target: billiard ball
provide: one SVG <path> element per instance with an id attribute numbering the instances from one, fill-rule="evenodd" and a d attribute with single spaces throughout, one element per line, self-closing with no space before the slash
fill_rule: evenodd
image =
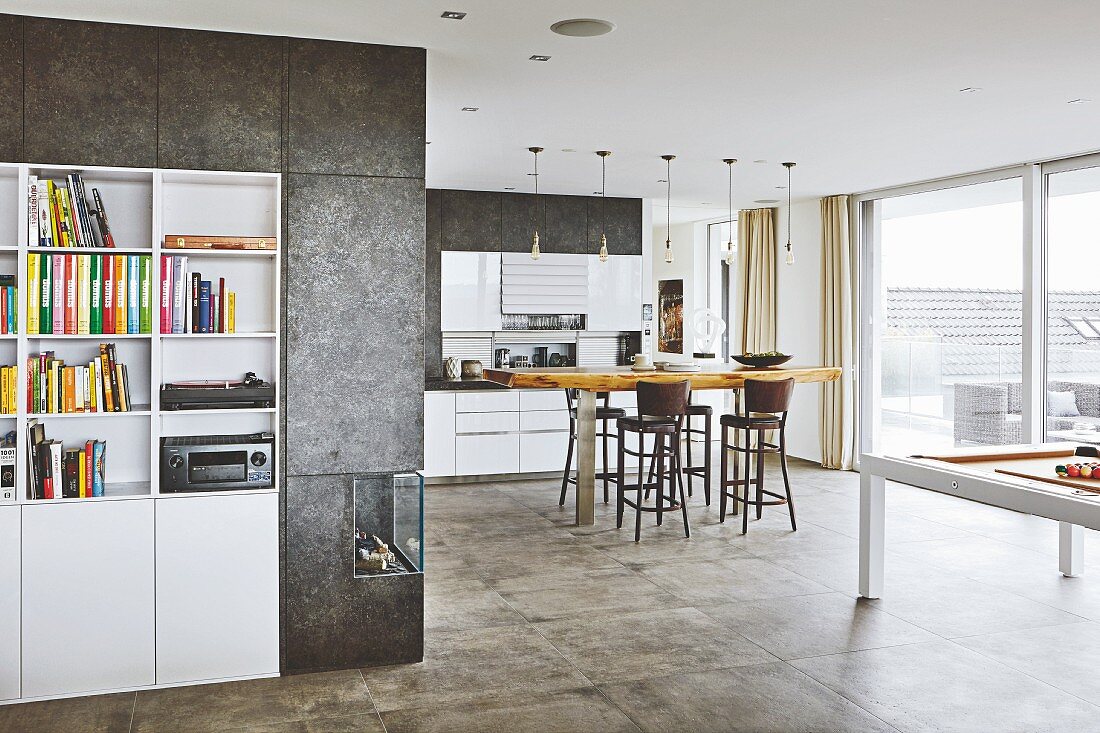
<path id="1" fill-rule="evenodd" d="M 1081 467 L 1077 464 L 1068 464 L 1066 467 L 1067 472 L 1069 477 L 1079 477 L 1081 474 Z"/>

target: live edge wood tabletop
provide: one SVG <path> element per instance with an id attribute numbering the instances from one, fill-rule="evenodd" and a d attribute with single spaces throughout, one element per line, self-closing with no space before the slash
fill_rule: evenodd
<path id="1" fill-rule="evenodd" d="M 746 379 L 777 380 L 792 378 L 798 383 L 826 382 L 839 380 L 841 368 L 818 366 L 759 369 L 735 367 L 725 364 L 704 365 L 697 372 L 635 371 L 630 367 L 571 367 L 508 369 L 484 369 L 484 379 L 515 389 L 556 389 L 572 388 L 580 390 L 577 408 L 577 430 L 578 442 L 577 465 L 576 518 L 577 525 L 593 525 L 595 512 L 595 438 L 596 392 L 635 390 L 636 383 L 643 380 L 665 382 L 690 381 L 693 389 L 741 389 Z"/>

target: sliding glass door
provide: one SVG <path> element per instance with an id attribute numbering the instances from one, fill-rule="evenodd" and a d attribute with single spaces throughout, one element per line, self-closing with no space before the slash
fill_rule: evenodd
<path id="1" fill-rule="evenodd" d="M 1044 431 L 1046 440 L 1100 443 L 1100 288 L 1100 270 L 1094 266 L 1100 257 L 1100 167 L 1071 167 L 1074 161 L 1046 166 L 1046 234 L 1047 252 L 1046 309 L 1045 412 Z"/>

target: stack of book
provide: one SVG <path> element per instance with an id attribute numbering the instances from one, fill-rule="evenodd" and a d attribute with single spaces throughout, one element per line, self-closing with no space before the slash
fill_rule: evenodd
<path id="1" fill-rule="evenodd" d="M 63 180 L 40 179 L 34 175 L 29 176 L 28 242 L 31 246 L 54 247 L 116 247 L 110 228 L 99 191 L 92 187 L 90 201 L 83 178 L 78 174 L 71 174 Z"/>
<path id="2" fill-rule="evenodd" d="M 52 351 L 27 358 L 27 410 L 31 414 L 126 412 L 131 410 L 127 366 L 117 361 L 115 343 L 102 343 L 100 347 L 100 354 L 86 364 L 71 366 L 56 357 Z"/>
<path id="3" fill-rule="evenodd" d="M 0 366 L 0 414 L 12 415 L 17 413 L 16 395 L 17 373 L 17 368 L 13 365 Z"/>
<path id="4" fill-rule="evenodd" d="M 81 447 L 65 449 L 61 441 L 46 439 L 44 425 L 32 418 L 28 424 L 28 495 L 31 500 L 50 499 L 100 497 L 104 495 L 105 478 L 104 461 L 106 442 L 99 440 L 88 440 Z"/>
<path id="5" fill-rule="evenodd" d="M 50 254 L 28 252 L 28 300 L 27 329 L 29 334 L 151 334 L 152 292 L 151 256 L 146 255 Z"/>
<path id="6" fill-rule="evenodd" d="M 236 292 L 227 290 L 225 278 L 218 278 L 216 283 L 212 280 L 203 280 L 200 272 L 188 272 L 188 256 L 166 256 L 161 257 L 161 289 L 160 328 L 162 333 L 235 333 Z"/>
<path id="7" fill-rule="evenodd" d="M 14 334 L 18 332 L 17 323 L 18 325 L 17 311 L 18 293 L 15 275 L 7 274 L 0 274 L 0 334 Z"/>

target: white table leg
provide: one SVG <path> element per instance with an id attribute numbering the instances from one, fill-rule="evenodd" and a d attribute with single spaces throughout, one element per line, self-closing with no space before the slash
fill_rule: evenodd
<path id="1" fill-rule="evenodd" d="M 577 410 L 578 448 L 576 486 L 576 522 L 578 526 L 594 526 L 596 431 L 596 392 L 580 389 Z"/>
<path id="2" fill-rule="evenodd" d="M 883 587 L 884 562 L 885 478 L 864 471 L 860 475 L 859 553 L 859 594 L 867 598 L 881 598 Z"/>
<path id="3" fill-rule="evenodd" d="M 1059 570 L 1065 577 L 1075 577 L 1083 574 L 1084 568 L 1083 527 L 1063 521 L 1059 521 Z"/>

